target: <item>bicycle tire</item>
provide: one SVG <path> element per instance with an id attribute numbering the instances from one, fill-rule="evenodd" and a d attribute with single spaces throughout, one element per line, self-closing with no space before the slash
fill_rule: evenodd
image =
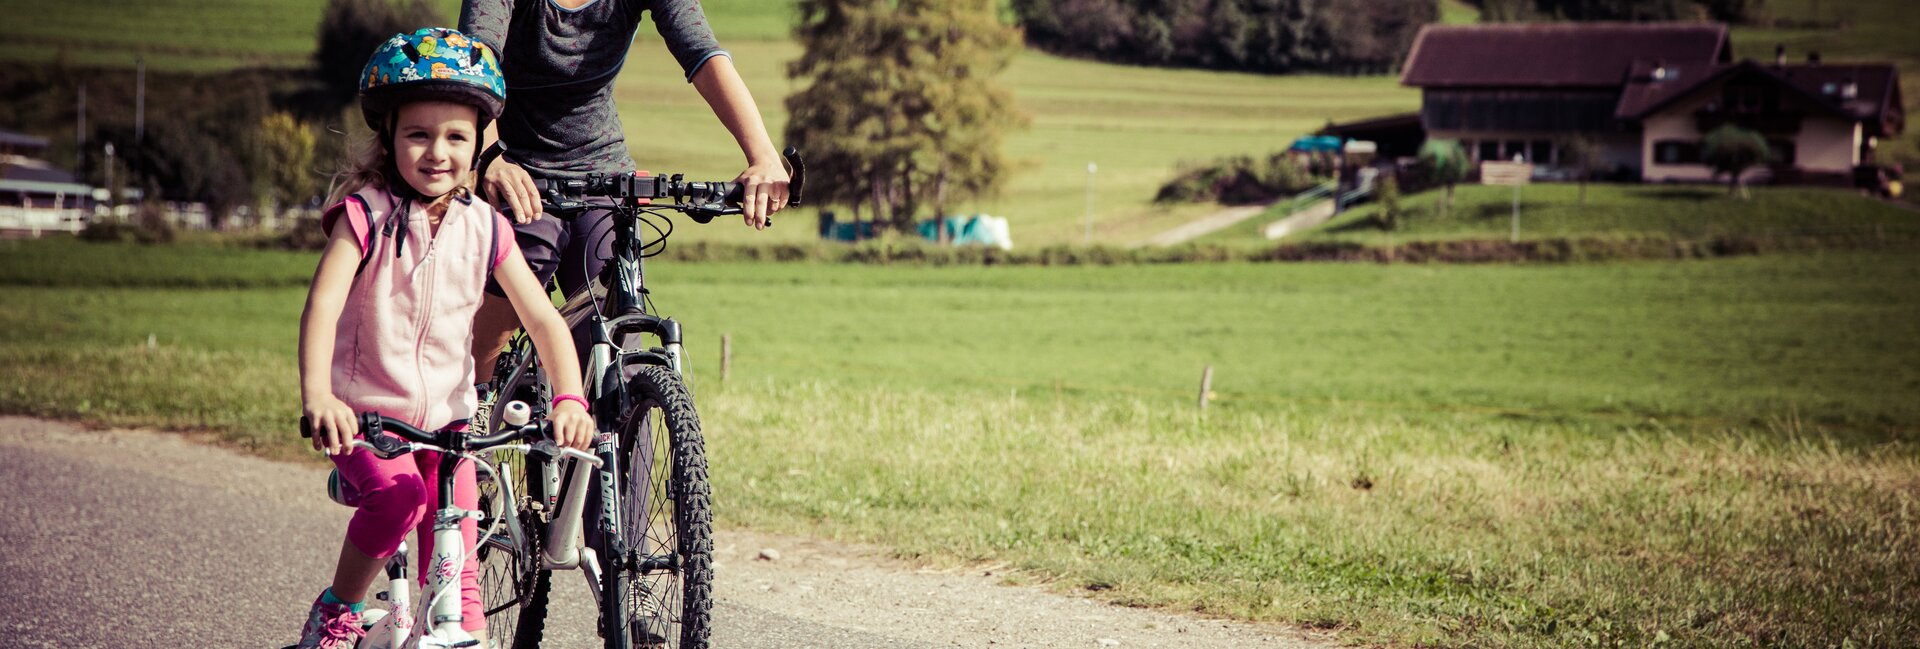
<path id="1" fill-rule="evenodd" d="M 481 595 L 490 639 L 502 633 L 512 633 L 510 642 L 493 642 L 489 645 L 517 649 L 537 649 L 543 636 L 551 583 L 551 571 L 539 568 L 540 544 L 546 529 L 536 514 L 523 508 L 519 512 L 519 520 L 524 536 L 516 546 L 511 540 L 483 539 L 476 549 L 479 562 Z M 499 492 L 482 486 L 480 510 L 489 513 L 492 508 L 488 498 L 497 497 Z M 515 492 L 524 495 L 527 481 L 524 470 L 514 470 Z M 488 528 L 492 522 L 482 520 L 481 530 Z M 511 462 L 525 466 L 532 464 L 516 459 Z"/>
<path id="2" fill-rule="evenodd" d="M 622 556 L 617 563 L 603 560 L 602 626 L 607 649 L 665 646 L 680 649 L 706 649 L 710 646 L 712 595 L 711 493 L 700 423 L 691 396 L 678 376 L 666 367 L 642 366 L 626 381 L 631 407 L 620 423 L 619 472 L 616 480 L 621 526 L 602 540 L 602 556 Z M 663 435 L 652 434 L 656 424 L 665 430 Z M 671 553 L 654 552 L 671 547 Z"/>
<path id="3" fill-rule="evenodd" d="M 504 647 L 512 649 L 537 649 L 544 635 L 544 626 L 550 599 L 551 571 L 540 568 L 540 556 L 547 529 L 540 515 L 529 507 L 534 480 L 546 480 L 545 474 L 534 476 L 533 471 L 547 467 L 522 455 L 502 451 L 494 456 L 495 465 L 512 476 L 513 490 L 520 502 L 515 509 L 522 538 L 499 543 L 483 538 L 476 549 L 480 565 L 480 582 L 483 612 L 487 620 L 490 647 Z M 490 407 L 511 400 L 540 403 L 539 370 L 519 375 L 520 380 L 511 385 L 504 385 L 515 373 L 506 369 L 525 370 L 534 363 L 530 353 L 515 350 L 515 361 L 495 369 L 493 398 L 475 418 L 486 423 L 485 431 L 497 429 L 502 415 Z M 500 495 L 499 489 L 481 485 L 479 510 L 491 515 L 493 507 L 489 499 Z M 496 640 L 502 632 L 513 634 L 507 643 Z M 481 531 L 491 527 L 490 519 L 480 522 Z"/>

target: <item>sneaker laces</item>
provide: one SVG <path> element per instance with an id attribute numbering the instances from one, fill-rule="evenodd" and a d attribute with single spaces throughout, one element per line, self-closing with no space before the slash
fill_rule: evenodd
<path id="1" fill-rule="evenodd" d="M 352 649 L 357 641 L 365 634 L 360 622 L 360 614 L 347 610 L 326 620 L 321 629 L 322 639 L 318 646 L 322 649 Z"/>

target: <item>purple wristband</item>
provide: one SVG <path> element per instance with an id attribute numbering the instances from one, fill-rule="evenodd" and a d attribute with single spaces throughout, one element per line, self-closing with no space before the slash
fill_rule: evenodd
<path id="1" fill-rule="evenodd" d="M 562 394 L 554 396 L 551 405 L 555 410 L 562 401 L 573 401 L 578 403 L 582 406 L 583 410 L 590 410 L 590 403 L 583 397 L 576 394 Z"/>

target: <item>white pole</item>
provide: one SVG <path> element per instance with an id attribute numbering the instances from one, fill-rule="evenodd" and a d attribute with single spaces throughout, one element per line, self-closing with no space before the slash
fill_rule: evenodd
<path id="1" fill-rule="evenodd" d="M 1095 176 L 1097 172 L 1097 165 L 1090 161 L 1087 166 L 1087 197 L 1084 221 L 1084 242 L 1087 246 L 1092 244 L 1091 236 L 1094 201 Z"/>
<path id="2" fill-rule="evenodd" d="M 107 142 L 104 146 L 106 158 L 106 171 L 108 199 L 108 203 L 110 210 L 117 202 L 117 197 L 114 191 L 114 169 L 115 149 L 112 142 Z"/>
<path id="3" fill-rule="evenodd" d="M 1517 182 L 1513 187 L 1512 216 L 1512 227 L 1510 237 L 1510 243 L 1517 243 L 1519 235 L 1520 223 L 1520 200 L 1521 186 Z M 1519 153 L 1515 153 L 1513 159 L 1514 163 L 1522 163 L 1526 160 L 1523 155 Z"/>

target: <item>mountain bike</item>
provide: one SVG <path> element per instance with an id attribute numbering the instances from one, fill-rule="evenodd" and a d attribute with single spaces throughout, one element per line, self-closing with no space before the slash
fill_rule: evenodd
<path id="1" fill-rule="evenodd" d="M 489 461 L 481 454 L 525 456 L 546 459 L 574 458 L 598 467 L 603 459 L 578 450 L 558 447 L 550 441 L 550 424 L 533 424 L 524 415 L 530 410 L 523 406 L 512 409 L 523 415 L 492 435 L 475 436 L 458 427 L 429 432 L 370 411 L 359 416 L 362 437 L 350 443 L 385 460 L 420 451 L 439 451 L 440 471 L 437 487 L 441 507 L 434 513 L 433 550 L 422 612 L 429 624 L 417 626 L 411 595 L 412 587 L 405 543 L 385 565 L 389 588 L 378 596 L 387 607 L 368 609 L 362 623 L 368 633 L 357 644 L 357 649 L 448 649 L 479 644 L 462 627 L 459 567 L 464 563 L 466 550 L 459 523 L 469 518 L 484 518 L 482 539 L 499 536 L 501 522 L 513 518 L 498 509 L 511 503 L 509 482 L 498 473 L 508 468 Z M 474 461 L 477 473 L 487 475 L 510 496 L 480 504 L 480 511 L 467 511 L 454 504 L 455 477 L 461 461 Z M 339 481 L 337 472 L 329 478 L 329 495 L 342 504 L 357 506 L 354 495 Z M 301 437 L 312 437 L 311 420 L 303 416 L 300 422 Z"/>
<path id="2" fill-rule="evenodd" d="M 598 427 L 592 453 L 601 461 L 597 469 L 567 468 L 532 456 L 495 458 L 504 465 L 497 480 L 480 484 L 481 501 L 515 500 L 496 523 L 503 531 L 479 542 L 480 580 L 491 635 L 503 649 L 535 649 L 543 636 L 552 571 L 578 569 L 586 576 L 600 613 L 597 628 L 608 649 L 660 646 L 699 649 L 709 647 L 712 600 L 712 516 L 704 442 L 692 395 L 683 375 L 683 329 L 674 319 L 657 315 L 649 291 L 641 285 L 643 259 L 660 253 L 673 228 L 668 213 L 680 213 L 703 225 L 720 216 L 740 214 L 742 187 L 735 183 L 687 181 L 679 174 L 661 177 L 639 172 L 561 181 L 537 181 L 547 214 L 569 220 L 598 209 L 612 213 L 613 252 L 602 273 L 559 308 L 585 355 L 582 367 L 585 395 Z M 495 431 L 504 419 L 493 403 L 530 403 L 535 417 L 544 417 L 552 396 L 531 341 L 524 330 L 515 333 L 494 367 L 475 419 Z M 797 150 L 783 151 L 791 176 L 789 205 L 800 205 L 805 170 Z M 587 520 L 579 535 L 557 533 L 559 524 Z M 588 203 L 594 197 L 612 199 L 612 206 Z"/>

